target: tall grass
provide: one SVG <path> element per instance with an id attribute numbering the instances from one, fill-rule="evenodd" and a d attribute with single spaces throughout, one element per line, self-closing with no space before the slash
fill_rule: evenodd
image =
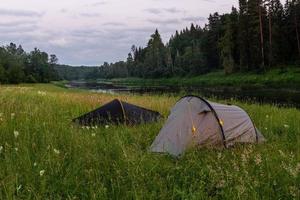
<path id="1" fill-rule="evenodd" d="M 78 90 L 68 90 L 49 85 L 24 85 L 20 86 L 0 86 L 0 199 L 300 199 L 300 123 L 300 111 L 295 109 L 280 108 L 270 105 L 256 105 L 251 103 L 231 102 L 244 108 L 251 116 L 258 127 L 267 139 L 267 143 L 260 145 L 251 145 L 239 146 L 221 151 L 205 149 L 191 150 L 178 159 L 165 155 L 149 153 L 149 147 L 163 125 L 163 119 L 160 123 L 130 127 L 121 126 L 97 127 L 79 127 L 71 123 L 71 119 L 116 98 L 160 111 L 165 117 L 178 98 L 167 96 L 150 96 L 116 95 L 91 93 Z"/>

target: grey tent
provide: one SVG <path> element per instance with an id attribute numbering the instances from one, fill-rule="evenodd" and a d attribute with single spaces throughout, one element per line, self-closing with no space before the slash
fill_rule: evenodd
<path id="1" fill-rule="evenodd" d="M 79 123 L 81 125 L 85 125 L 89 126 L 92 125 L 105 125 L 109 123 L 118 124 L 137 125 L 137 124 L 154 122 L 158 121 L 161 117 L 160 113 L 144 108 L 131 104 L 124 102 L 118 99 L 116 99 L 96 109 L 77 118 L 73 119 L 73 122 Z"/>
<path id="2" fill-rule="evenodd" d="M 175 106 L 173 107 L 165 125 L 161 130 L 151 146 L 151 151 L 153 152 L 168 153 L 174 156 L 182 155 L 187 150 L 194 147 L 203 147 L 226 148 L 232 146 L 236 143 L 259 143 L 265 140 L 263 136 L 255 126 L 247 113 L 242 109 L 236 106 L 230 105 L 226 105 L 210 102 L 200 97 L 194 96 L 185 96 L 177 102 Z"/>

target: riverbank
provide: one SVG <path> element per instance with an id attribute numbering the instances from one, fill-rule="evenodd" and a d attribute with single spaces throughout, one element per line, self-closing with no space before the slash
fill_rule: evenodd
<path id="1" fill-rule="evenodd" d="M 250 73 L 237 73 L 230 75 L 226 75 L 221 71 L 207 74 L 195 77 L 184 77 L 186 78 L 178 77 L 171 78 L 153 79 L 131 78 L 105 80 L 119 85 L 146 86 L 199 86 L 214 87 L 218 86 L 225 87 L 232 86 L 230 87 L 249 88 L 261 88 L 284 89 L 300 89 L 300 68 L 287 68 L 283 69 L 274 69 L 262 74 Z"/>
<path id="2" fill-rule="evenodd" d="M 244 108 L 267 139 L 266 144 L 238 146 L 226 150 L 194 149 L 189 151 L 179 159 L 175 159 L 167 155 L 149 153 L 149 147 L 163 125 L 164 120 L 158 123 L 131 127 L 124 126 L 94 127 L 79 127 L 72 124 L 70 120 L 116 98 L 151 109 L 159 111 L 166 118 L 170 109 L 180 97 L 163 95 L 102 94 L 82 90 L 66 89 L 47 84 L 27 84 L 15 86 L 0 86 L 0 199 L 59 199 L 63 198 L 74 199 L 250 199 L 298 199 L 300 193 L 299 189 L 300 135 L 300 111 L 293 108 L 279 108 L 267 104 L 261 105 L 231 100 L 222 100 L 217 102 L 235 104 Z"/>

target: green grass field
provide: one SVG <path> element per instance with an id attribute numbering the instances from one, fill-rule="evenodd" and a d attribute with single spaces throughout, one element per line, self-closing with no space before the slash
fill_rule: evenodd
<path id="1" fill-rule="evenodd" d="M 104 127 L 84 128 L 73 125 L 71 119 L 116 98 L 159 111 L 166 117 L 170 109 L 179 97 L 157 96 L 145 96 L 97 94 L 78 90 L 67 90 L 50 85 L 41 85 L 0 86 L 0 199 L 300 199 L 300 111 L 292 108 L 280 108 L 270 105 L 258 105 L 250 102 L 244 103 L 233 100 L 229 103 L 237 104 L 247 110 L 256 124 L 268 141 L 261 145 L 246 145 L 224 150 L 213 150 L 205 149 L 191 150 L 178 159 L 165 155 L 153 154 L 148 151 L 149 147 L 162 126 L 164 122 L 133 127 L 116 126 Z"/>
<path id="2" fill-rule="evenodd" d="M 247 88 L 251 87 L 262 88 L 277 88 L 300 89 L 300 68 L 295 68 L 285 66 L 284 68 L 274 69 L 270 70 L 265 73 L 259 74 L 252 72 L 244 73 L 236 73 L 229 75 L 225 75 L 223 71 L 213 72 L 199 76 L 193 77 L 177 77 L 169 78 L 153 79 L 131 78 L 127 78 L 113 79 L 112 82 L 116 84 L 121 84 L 130 85 L 137 86 L 135 85 L 154 86 L 158 85 L 161 86 L 163 85 L 168 86 L 207 86 L 205 87 L 214 86 L 228 86 L 243 87 Z"/>

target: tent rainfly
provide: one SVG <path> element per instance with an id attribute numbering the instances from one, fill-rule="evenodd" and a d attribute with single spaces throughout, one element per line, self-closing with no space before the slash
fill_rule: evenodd
<path id="1" fill-rule="evenodd" d="M 119 124 L 135 125 L 144 123 L 157 122 L 161 117 L 160 113 L 150 110 L 134 105 L 116 99 L 99 108 L 81 116 L 77 118 L 73 119 L 73 122 L 80 123 L 78 124 L 88 126 L 93 125 Z"/>
<path id="2" fill-rule="evenodd" d="M 187 150 L 194 147 L 199 147 L 226 148 L 232 146 L 237 143 L 260 143 L 266 140 L 255 126 L 247 113 L 242 109 L 236 106 L 230 105 L 226 105 L 210 102 L 198 96 L 186 96 L 181 98 L 172 109 L 170 114 L 164 127 L 163 127 L 151 146 L 150 151 L 161 153 L 168 153 L 174 156 L 178 156 L 182 154 Z"/>

